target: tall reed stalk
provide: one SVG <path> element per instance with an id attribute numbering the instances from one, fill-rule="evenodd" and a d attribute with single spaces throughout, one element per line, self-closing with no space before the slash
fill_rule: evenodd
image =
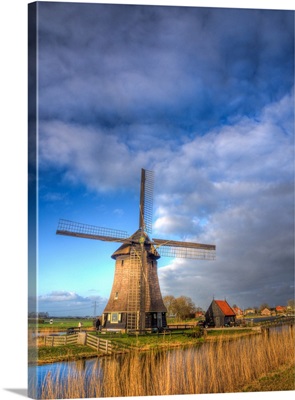
<path id="1" fill-rule="evenodd" d="M 206 343 L 197 349 L 193 348 L 177 351 L 153 352 L 146 354 L 136 352 L 126 356 L 101 359 L 90 373 L 86 371 L 80 371 L 65 378 L 58 377 L 55 382 L 52 376 L 47 377 L 42 389 L 42 398 L 47 399 L 141 396 L 184 394 L 213 393 L 237 392 L 244 386 L 266 373 L 276 370 L 281 366 L 294 364 L 294 329 L 288 328 L 280 332 L 273 332 L 270 336 L 262 334 L 232 341 L 221 340 L 214 343 Z"/>

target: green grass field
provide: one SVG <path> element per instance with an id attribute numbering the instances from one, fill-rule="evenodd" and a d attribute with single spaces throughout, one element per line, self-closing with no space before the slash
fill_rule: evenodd
<path id="1" fill-rule="evenodd" d="M 88 319 L 82 318 L 53 318 L 53 322 L 54 323 L 50 324 L 50 319 L 44 319 L 44 322 L 37 322 L 37 325 L 34 321 L 30 320 L 28 324 L 29 328 L 34 328 L 40 330 L 52 329 L 53 330 L 65 330 L 70 327 L 78 327 L 78 323 L 81 322 L 84 329 L 89 329 L 93 327 L 93 318 Z M 168 320 L 168 324 L 172 323 L 187 324 L 196 324 L 197 319 L 181 321 L 182 320 Z"/>
<path id="2" fill-rule="evenodd" d="M 53 321 L 51 325 L 50 320 L 51 319 L 45 319 L 44 322 L 39 322 L 36 324 L 33 322 L 29 321 L 28 326 L 29 328 L 36 329 L 40 331 L 44 330 L 61 331 L 66 331 L 68 328 L 73 327 L 78 327 L 79 322 L 83 323 L 82 324 L 82 328 L 85 329 L 91 329 L 93 326 L 93 320 L 91 319 L 65 318 L 53 318 Z"/>

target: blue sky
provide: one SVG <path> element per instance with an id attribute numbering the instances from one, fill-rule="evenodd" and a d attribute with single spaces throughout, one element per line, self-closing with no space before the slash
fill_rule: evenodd
<path id="1" fill-rule="evenodd" d="M 190 296 L 197 306 L 207 309 L 213 297 L 223 299 L 244 308 L 266 302 L 273 306 L 286 303 L 294 293 L 294 11 L 264 10 L 53 3 L 38 4 L 39 51 L 38 56 L 39 98 L 38 173 L 38 234 L 37 291 L 39 310 L 56 315 L 93 315 L 95 301 L 97 313 L 101 313 L 110 293 L 114 270 L 114 261 L 109 257 L 118 247 L 114 244 L 55 235 L 58 219 L 62 218 L 93 225 L 125 230 L 131 234 L 138 228 L 138 215 L 140 168 L 146 168 L 155 171 L 153 236 L 217 244 L 217 258 L 214 262 L 164 258 L 160 259 L 158 272 L 163 295 Z"/>

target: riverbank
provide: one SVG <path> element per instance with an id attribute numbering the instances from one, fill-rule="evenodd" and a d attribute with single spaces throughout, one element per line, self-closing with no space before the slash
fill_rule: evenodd
<path id="1" fill-rule="evenodd" d="M 242 330 L 238 329 L 227 328 L 218 330 L 214 329 L 202 332 L 198 330 L 192 330 L 179 333 L 167 334 L 154 334 L 139 336 L 129 336 L 125 334 L 120 336 L 113 336 L 109 337 L 105 335 L 101 335 L 104 339 L 108 339 L 119 347 L 122 346 L 132 351 L 146 352 L 154 350 L 167 350 L 175 348 L 186 348 L 196 346 L 206 342 L 235 340 L 241 337 L 257 334 L 259 332 L 249 329 Z M 83 359 L 106 356 L 105 354 L 86 346 L 75 344 L 58 346 L 54 347 L 42 345 L 42 339 L 38 338 L 37 341 L 38 345 L 29 346 L 28 359 L 30 364 L 42 365 L 48 363 L 52 363 L 64 361 L 75 361 Z"/>
<path id="2" fill-rule="evenodd" d="M 30 347 L 28 351 L 28 365 L 39 365 L 50 364 L 65 361 L 75 361 L 97 357 L 104 355 L 99 353 L 95 350 L 89 347 L 81 345 L 62 345 L 64 346 L 50 347 L 45 346 L 35 347 Z"/>

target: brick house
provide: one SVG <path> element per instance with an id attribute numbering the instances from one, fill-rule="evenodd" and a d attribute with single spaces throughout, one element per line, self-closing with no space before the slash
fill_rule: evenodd
<path id="1" fill-rule="evenodd" d="M 220 327 L 234 324 L 236 319 L 236 315 L 235 313 L 226 300 L 213 300 L 208 309 L 205 315 L 206 323 L 209 325 L 214 324 L 215 327 Z"/>

